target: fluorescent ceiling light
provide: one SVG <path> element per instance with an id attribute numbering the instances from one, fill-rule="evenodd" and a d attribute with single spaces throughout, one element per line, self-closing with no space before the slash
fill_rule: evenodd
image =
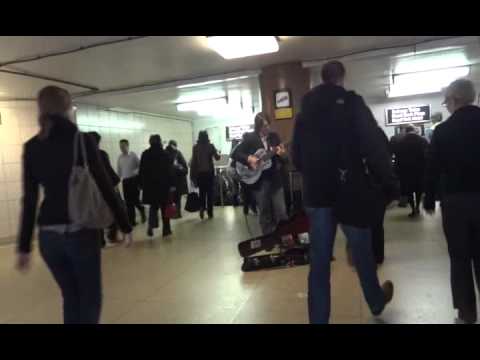
<path id="1" fill-rule="evenodd" d="M 224 79 L 207 81 L 203 82 L 188 84 L 177 86 L 178 89 L 188 88 L 214 84 L 244 79 L 249 78 L 249 76 L 245 75 L 246 76 L 242 76 Z"/>
<path id="2" fill-rule="evenodd" d="M 226 97 L 222 97 L 224 98 L 208 99 L 193 102 L 179 103 L 177 105 L 177 111 L 182 112 L 196 112 L 201 116 L 223 111 L 227 105 L 227 101 Z"/>
<path id="3" fill-rule="evenodd" d="M 209 36 L 207 38 L 208 46 L 213 50 L 220 54 L 224 59 L 232 59 L 264 54 L 277 52 L 279 50 L 279 46 L 275 36 Z"/>
<path id="4" fill-rule="evenodd" d="M 414 73 L 396 74 L 393 75 L 393 82 L 387 94 L 388 98 L 414 95 L 440 92 L 447 86 L 456 79 L 464 77 L 468 75 L 470 71 L 469 66 L 458 67 L 418 72 Z"/>
<path id="5" fill-rule="evenodd" d="M 427 54 L 411 56 L 411 57 L 399 60 L 394 68 L 394 73 L 396 74 L 425 71 L 457 67 L 469 65 L 469 63 L 463 51 L 445 51 Z"/>

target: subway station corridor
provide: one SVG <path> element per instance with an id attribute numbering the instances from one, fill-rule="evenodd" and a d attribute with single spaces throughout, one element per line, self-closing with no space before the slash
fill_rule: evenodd
<path id="1" fill-rule="evenodd" d="M 135 242 L 132 248 L 109 247 L 103 251 L 103 271 L 104 301 L 101 324 L 199 324 L 203 323 L 220 324 L 307 324 L 307 282 L 308 266 L 243 273 L 240 269 L 242 260 L 237 251 L 237 243 L 250 237 L 241 208 L 217 207 L 214 220 L 201 221 L 196 215 L 186 214 L 184 219 L 173 222 L 173 236 L 165 239 L 156 236 L 153 242 L 146 239 L 144 226 L 138 227 L 135 232 Z M 455 312 L 452 308 L 449 280 L 449 265 L 446 245 L 442 231 L 439 211 L 434 217 L 423 215 L 414 221 L 407 217 L 408 209 L 388 210 L 385 224 L 386 242 L 386 259 L 379 271 L 380 280 L 392 279 L 395 285 L 395 297 L 380 318 L 372 317 L 363 299 L 356 274 L 346 261 L 345 240 L 342 233 L 338 232 L 335 250 L 336 261 L 332 263 L 332 312 L 331 323 L 370 324 L 381 323 L 404 324 L 451 324 L 455 322 Z M 19 274 L 13 267 L 13 246 L 5 245 L 0 248 L 0 323 L 21 323 L 26 324 L 45 323 L 62 324 L 61 301 L 59 290 L 41 259 L 35 246 L 33 267 L 28 274 Z M 248 220 L 253 232 L 257 232 L 255 217 L 249 216 Z"/>

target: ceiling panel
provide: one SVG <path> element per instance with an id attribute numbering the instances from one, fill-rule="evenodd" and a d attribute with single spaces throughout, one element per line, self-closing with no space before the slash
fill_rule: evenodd
<path id="1" fill-rule="evenodd" d="M 117 40 L 128 37 L 129 36 L 0 36 L 0 61 L 1 63 L 17 59 L 49 53 L 53 52 L 79 48 L 80 47 L 102 42 Z"/>
<path id="2" fill-rule="evenodd" d="M 95 48 L 73 53 L 15 65 L 16 69 L 73 82 L 96 86 L 102 90 L 114 89 L 148 83 L 157 83 L 189 79 L 248 70 L 257 70 L 269 65 L 286 62 L 316 60 L 371 49 L 410 44 L 416 42 L 443 37 L 427 36 L 399 36 L 395 37 L 375 36 L 282 36 L 279 53 L 232 60 L 225 60 L 208 48 L 205 36 L 154 36 Z M 122 39 L 127 37 L 78 37 L 56 36 L 54 37 L 0 37 L 0 61 L 5 61 L 85 46 L 95 43 Z M 132 94 L 100 94 L 79 99 L 83 102 L 94 103 L 101 106 L 130 108 L 134 110 L 178 115 L 174 103 L 180 96 L 190 93 L 206 92 L 207 88 L 179 91 L 175 89 L 162 90 Z M 5 91 L 7 97 L 33 97 L 41 87 L 53 82 L 1 74 L 0 79 L 0 91 Z M 363 63 L 353 73 L 360 74 L 361 79 L 352 77 L 352 83 L 361 81 L 366 87 L 376 91 L 385 78 L 385 74 L 389 69 L 389 64 L 380 61 L 373 64 L 371 60 Z M 227 86 L 245 86 L 258 98 L 258 87 L 245 83 L 232 83 Z M 71 92 L 78 93 L 86 90 L 81 88 L 66 86 Z M 208 86 L 208 91 L 219 88 L 214 86 Z"/>
<path id="3" fill-rule="evenodd" d="M 205 36 L 155 36 L 88 50 L 86 51 L 19 65 L 23 69 L 56 77 L 92 83 L 102 89 L 119 87 L 156 81 L 160 82 L 191 78 L 236 71 L 256 69 L 273 64 L 298 60 L 308 60 L 343 54 L 347 52 L 410 43 L 436 37 L 414 37 L 410 36 L 392 37 L 371 37 L 293 36 L 282 37 L 279 53 L 232 60 L 225 60 L 208 48 Z"/>
<path id="4" fill-rule="evenodd" d="M 102 94 L 91 96 L 76 98 L 76 102 L 112 108 L 121 108 L 144 112 L 154 113 L 191 119 L 193 120 L 202 117 L 193 112 L 178 112 L 176 104 L 182 102 L 187 102 L 222 97 L 234 91 L 239 92 L 248 92 L 256 109 L 260 108 L 260 93 L 258 77 L 252 77 L 250 78 L 231 81 L 218 84 L 208 85 L 186 88 L 182 88 L 172 87 L 151 91 L 117 94 Z"/>

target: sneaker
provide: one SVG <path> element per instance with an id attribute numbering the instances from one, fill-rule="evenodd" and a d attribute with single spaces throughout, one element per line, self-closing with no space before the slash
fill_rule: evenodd
<path id="1" fill-rule="evenodd" d="M 382 289 L 384 294 L 385 300 L 384 306 L 383 307 L 380 311 L 376 312 L 372 312 L 374 316 L 379 316 L 384 310 L 388 303 L 390 303 L 393 297 L 394 291 L 394 286 L 392 282 L 393 281 L 388 280 L 382 285 Z"/>
<path id="2" fill-rule="evenodd" d="M 165 230 L 167 231 L 163 231 L 163 237 L 166 237 L 172 235 L 172 231 L 170 230 Z"/>
<path id="3" fill-rule="evenodd" d="M 149 237 L 153 237 L 154 235 L 153 229 L 152 228 L 148 228 L 147 233 L 147 234 Z"/>

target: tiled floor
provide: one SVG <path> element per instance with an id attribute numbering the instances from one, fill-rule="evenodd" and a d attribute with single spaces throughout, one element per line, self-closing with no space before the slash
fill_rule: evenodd
<path id="1" fill-rule="evenodd" d="M 155 238 L 153 242 L 145 239 L 143 227 L 137 230 L 135 244 L 132 248 L 114 247 L 103 251 L 104 302 L 101 323 L 307 323 L 306 292 L 308 266 L 247 273 L 240 272 L 241 260 L 237 251 L 237 242 L 250 237 L 240 208 L 217 208 L 215 219 L 202 221 L 191 215 L 174 223 L 174 236 L 167 239 Z M 416 221 L 407 218 L 408 209 L 395 209 L 388 212 L 386 220 L 386 263 L 379 271 L 381 280 L 390 279 L 394 281 L 396 290 L 394 299 L 381 318 L 376 319 L 371 316 L 363 299 L 356 274 L 346 263 L 343 234 L 339 232 L 335 253 L 337 260 L 332 263 L 332 323 L 454 323 L 455 314 L 452 308 L 449 284 L 449 263 L 438 213 L 434 218 L 424 216 Z M 35 250 L 34 266 L 28 274 L 19 274 L 13 268 L 13 246 L 2 246 L 0 252 L 0 323 L 62 323 L 60 293 L 47 269 Z M 256 218 L 249 217 L 250 227 L 257 231 Z"/>

